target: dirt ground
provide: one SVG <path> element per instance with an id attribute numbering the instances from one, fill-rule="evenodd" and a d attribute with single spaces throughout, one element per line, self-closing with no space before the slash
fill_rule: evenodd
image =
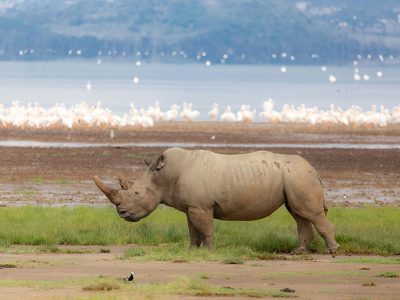
<path id="1" fill-rule="evenodd" d="M 254 288 L 273 292 L 288 288 L 295 291 L 291 293 L 287 293 L 288 297 L 295 297 L 301 299 L 399 299 L 400 291 L 400 278 L 387 278 L 379 275 L 389 272 L 399 272 L 399 265 L 356 262 L 359 257 L 354 257 L 313 255 L 312 260 L 296 260 L 289 255 L 286 260 L 248 261 L 241 265 L 231 265 L 218 262 L 138 262 L 131 260 L 120 259 L 124 250 L 135 245 L 128 246 L 96 247 L 77 247 L 65 246 L 64 248 L 86 249 L 93 252 L 84 254 L 1 254 L 1 264 L 17 264 L 15 268 L 0 268 L 0 280 L 31 280 L 47 282 L 88 278 L 88 277 L 107 276 L 114 278 L 122 278 L 129 275 L 132 270 L 135 274 L 134 284 L 147 284 L 173 281 L 183 276 L 197 279 L 209 285 L 220 287 L 229 287 L 233 289 Z M 107 296 L 108 293 L 114 296 L 113 292 L 85 292 L 79 284 L 61 288 L 52 288 L 12 287 L 0 286 L 1 299 L 37 299 L 86 297 L 97 295 Z M 119 297 L 126 296 L 132 299 L 128 292 L 118 292 Z M 183 296 L 175 296 L 170 298 L 191 299 L 195 297 Z M 111 253 L 100 253 L 100 249 L 109 249 Z M 246 297 L 235 297 L 235 299 L 246 299 Z M 160 294 L 160 300 L 165 298 Z"/>
<path id="2" fill-rule="evenodd" d="M 0 254 L 0 265 L 18 262 L 16 268 L 0 267 L 0 280 L 43 280 L 47 281 L 103 275 L 122 277 L 133 271 L 137 274 L 136 283 L 166 282 L 181 276 L 200 278 L 200 274 L 207 273 L 208 279 L 199 279 L 211 285 L 236 288 L 256 288 L 278 291 L 284 288 L 295 289 L 288 296 L 296 296 L 302 299 L 400 299 L 400 278 L 377 277 L 384 272 L 400 272 L 399 264 L 354 263 L 344 261 L 349 257 L 312 256 L 312 260 L 296 260 L 248 261 L 241 265 L 225 265 L 218 262 L 186 262 L 176 263 L 154 262 L 139 262 L 118 259 L 126 247 L 111 246 L 110 253 L 100 253 L 100 247 L 92 247 L 89 254 Z M 123 147 L 109 146 L 90 148 L 42 148 L 0 147 L 0 206 L 10 206 L 31 204 L 48 205 L 108 205 L 106 199 L 95 187 L 91 179 L 95 173 L 110 182 L 116 182 L 116 175 L 122 173 L 133 181 L 144 169 L 143 158 L 155 159 L 165 148 L 151 147 Z M 58 129 L 46 130 L 0 128 L 0 140 L 23 140 L 73 142 L 119 143 L 124 142 L 185 142 L 208 143 L 288 143 L 292 144 L 329 143 L 400 144 L 400 126 L 384 128 L 347 128 L 252 124 L 168 123 L 144 130 L 106 128 L 73 130 Z M 324 184 L 326 198 L 331 205 L 359 206 L 368 203 L 375 205 L 400 205 L 400 149 L 332 149 L 299 147 L 274 148 L 270 151 L 301 155 L 311 162 L 319 172 Z M 0 285 L 0 299 L 17 299 L 70 298 L 91 296 L 90 292 L 84 292 L 81 287 L 70 287 L 62 289 L 45 289 L 25 287 L 10 287 Z M 224 153 L 250 152 L 252 148 L 232 147 L 217 147 L 212 150 Z M 176 298 L 194 298 L 185 295 Z M 112 129 L 114 137 L 109 136 Z"/>

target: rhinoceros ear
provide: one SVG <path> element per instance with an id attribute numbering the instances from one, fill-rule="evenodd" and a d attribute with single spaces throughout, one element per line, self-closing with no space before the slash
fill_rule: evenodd
<path id="1" fill-rule="evenodd" d="M 149 168 L 149 171 L 152 172 L 157 171 L 161 169 L 165 166 L 165 159 L 164 155 L 161 155 L 157 160 L 156 162 L 151 164 Z"/>
<path id="2" fill-rule="evenodd" d="M 164 155 L 161 155 L 157 160 L 155 164 L 155 170 L 159 170 L 163 168 L 166 164 L 165 157 Z"/>

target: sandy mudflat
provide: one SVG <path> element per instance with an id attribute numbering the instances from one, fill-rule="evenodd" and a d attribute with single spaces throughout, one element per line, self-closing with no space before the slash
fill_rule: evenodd
<path id="1" fill-rule="evenodd" d="M 143 147 L 147 143 L 197 143 L 199 148 L 207 148 L 200 145 L 213 144 L 212 150 L 223 153 L 238 153 L 261 149 L 260 147 L 252 149 L 250 144 L 267 144 L 262 149 L 282 153 L 297 154 L 301 155 L 311 162 L 319 172 L 323 181 L 328 202 L 335 203 L 342 202 L 347 205 L 358 205 L 358 203 L 372 203 L 376 204 L 389 203 L 399 204 L 400 196 L 400 146 L 396 149 L 359 149 L 309 148 L 304 145 L 329 144 L 366 145 L 400 145 L 400 126 L 376 128 L 323 127 L 306 125 L 236 124 L 198 122 L 194 123 L 160 123 L 150 129 L 123 129 L 111 128 L 69 130 L 65 129 L 0 129 L 1 140 L 55 142 L 103 143 L 112 144 L 106 147 L 54 148 L 7 147 L 0 147 L 0 205 L 17 205 L 29 203 L 68 205 L 80 203 L 94 203 L 100 205 L 105 203 L 103 195 L 96 190 L 91 179 L 95 173 L 111 181 L 120 172 L 134 180 L 144 168 L 143 158 L 155 159 L 166 147 Z M 141 147 L 117 147 L 111 145 L 118 143 L 142 143 Z M 109 137 L 112 129 L 114 138 Z M 276 146 L 268 148 L 268 144 Z"/>

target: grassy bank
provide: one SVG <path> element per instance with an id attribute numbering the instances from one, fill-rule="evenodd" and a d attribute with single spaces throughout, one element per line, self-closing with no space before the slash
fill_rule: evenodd
<path id="1" fill-rule="evenodd" d="M 230 222 L 216 221 L 214 225 L 216 249 L 212 252 L 200 250 L 188 251 L 188 233 L 185 216 L 176 210 L 165 208 L 160 208 L 147 218 L 137 223 L 129 223 L 119 218 L 113 208 L 99 208 L 83 207 L 67 208 L 45 207 L 8 207 L 0 208 L 0 245 L 3 249 L 10 245 L 20 244 L 27 245 L 59 245 L 63 244 L 84 245 L 138 244 L 144 246 L 127 251 L 126 256 L 131 257 L 173 260 L 178 259 L 209 259 L 224 260 L 228 263 L 232 263 L 231 259 L 267 258 L 272 253 L 287 253 L 294 249 L 297 243 L 297 232 L 293 218 L 282 208 L 271 216 L 262 220 L 247 222 Z M 338 207 L 330 209 L 328 217 L 335 224 L 337 241 L 341 244 L 341 253 L 393 255 L 400 253 L 400 233 L 398 229 L 400 222 L 400 207 L 375 207 L 353 208 Z M 325 247 L 322 239 L 318 237 L 311 243 L 311 251 L 323 254 Z M 155 247 L 162 243 L 163 247 Z"/>

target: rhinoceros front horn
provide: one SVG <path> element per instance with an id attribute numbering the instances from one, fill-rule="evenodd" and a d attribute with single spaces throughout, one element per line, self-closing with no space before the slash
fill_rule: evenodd
<path id="1" fill-rule="evenodd" d="M 118 196 L 118 190 L 104 184 L 98 176 L 97 175 L 93 177 L 93 179 L 98 188 L 102 191 L 113 204 L 116 205 L 120 204 L 120 200 Z"/>

